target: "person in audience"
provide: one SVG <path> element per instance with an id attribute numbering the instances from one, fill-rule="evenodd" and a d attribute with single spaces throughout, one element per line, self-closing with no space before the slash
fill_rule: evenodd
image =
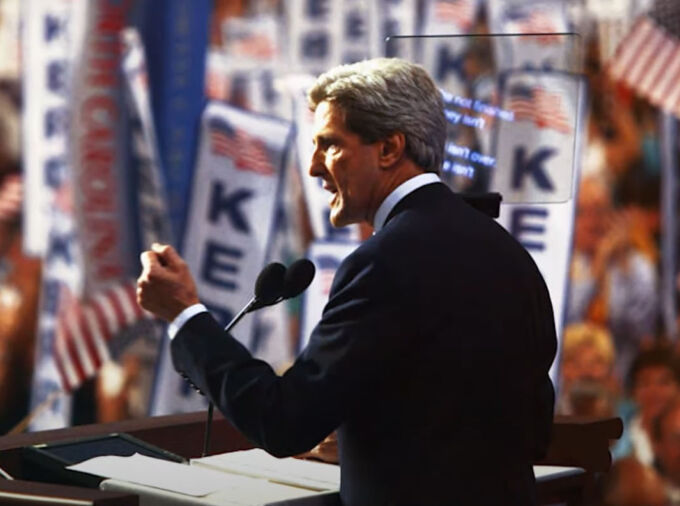
<path id="1" fill-rule="evenodd" d="M 627 457 L 614 463 L 608 473 L 604 481 L 602 506 L 668 506 L 668 502 L 664 482 L 655 470 L 651 467 L 643 464 L 633 457 Z"/>
<path id="2" fill-rule="evenodd" d="M 680 505 L 680 398 L 676 397 L 666 406 L 655 420 L 653 426 L 653 446 L 656 458 L 656 465 L 665 481 L 666 491 L 669 502 L 672 506 Z"/>
<path id="3" fill-rule="evenodd" d="M 624 214 L 618 214 L 613 211 L 609 189 L 604 180 L 598 177 L 586 177 L 581 184 L 578 199 L 578 212 L 575 227 L 574 249 L 570 277 L 570 292 L 567 311 L 567 323 L 588 321 L 607 326 L 612 334 L 616 352 L 615 373 L 620 380 L 624 380 L 641 343 L 654 335 L 658 312 L 658 275 L 653 261 L 631 241 L 630 225 Z"/>
<path id="4" fill-rule="evenodd" d="M 20 85 L 13 81 L 1 80 L 0 85 L 0 433 L 5 433 L 15 428 L 26 414 L 29 407 L 31 378 L 33 371 L 33 358 L 39 295 L 41 259 L 25 256 L 23 250 L 21 214 L 23 198 L 23 185 L 20 170 L 21 147 L 20 140 Z"/>
<path id="5" fill-rule="evenodd" d="M 676 359 L 673 355 L 671 346 L 658 345 L 651 348 L 643 350 L 636 356 L 629 374 L 632 398 L 637 408 L 631 419 L 625 421 L 623 435 L 617 442 L 612 451 L 614 458 L 620 458 L 627 455 L 632 455 L 643 464 L 651 466 L 654 462 L 654 454 L 652 442 L 652 433 L 653 423 L 663 410 L 680 392 L 680 370 Z"/>
<path id="6" fill-rule="evenodd" d="M 613 374 L 615 352 L 610 332 L 604 327 L 591 323 L 575 323 L 567 326 L 563 332 L 558 403 L 557 408 L 558 413 L 572 415 L 604 415 L 611 414 L 613 407 L 613 401 L 618 391 L 618 386 Z"/>

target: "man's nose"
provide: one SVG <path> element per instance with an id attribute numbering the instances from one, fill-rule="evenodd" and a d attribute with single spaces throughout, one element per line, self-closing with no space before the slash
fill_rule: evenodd
<path id="1" fill-rule="evenodd" d="M 325 166 L 323 163 L 322 158 L 317 149 L 313 151 L 308 170 L 308 174 L 312 177 L 319 177 L 323 175 L 325 171 Z"/>

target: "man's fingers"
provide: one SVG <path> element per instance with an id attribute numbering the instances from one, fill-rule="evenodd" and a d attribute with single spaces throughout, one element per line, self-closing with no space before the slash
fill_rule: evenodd
<path id="1" fill-rule="evenodd" d="M 140 255 L 140 259 L 142 266 L 142 271 L 138 279 L 138 282 L 143 281 L 149 281 L 152 279 L 164 279 L 171 272 L 167 270 L 158 254 L 152 251 L 145 251 Z"/>
<path id="2" fill-rule="evenodd" d="M 159 262 L 158 257 L 156 253 L 152 251 L 145 251 L 140 255 L 140 259 L 143 269 L 143 273 L 147 273 L 151 271 L 155 267 L 159 266 Z"/>
<path id="3" fill-rule="evenodd" d="M 162 262 L 166 265 L 172 267 L 179 266 L 183 263 L 183 259 L 171 245 L 165 245 L 157 243 L 153 243 L 151 248 L 159 257 Z"/>

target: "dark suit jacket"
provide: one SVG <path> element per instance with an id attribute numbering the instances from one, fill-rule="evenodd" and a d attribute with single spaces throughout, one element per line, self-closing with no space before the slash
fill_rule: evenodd
<path id="1" fill-rule="evenodd" d="M 337 427 L 342 472 L 341 497 L 346 505 L 529 505 L 534 503 L 534 478 L 530 463 L 545 452 L 552 422 L 554 394 L 548 371 L 557 349 L 551 302 L 543 279 L 527 252 L 497 223 L 468 206 L 440 182 L 419 188 L 396 205 L 383 229 L 358 247 L 340 266 L 333 283 L 328 303 L 305 351 L 281 378 L 264 362 L 254 359 L 238 342 L 226 334 L 206 312 L 188 321 L 171 343 L 175 367 L 186 374 L 254 444 L 277 456 L 289 456 L 309 450 Z"/>

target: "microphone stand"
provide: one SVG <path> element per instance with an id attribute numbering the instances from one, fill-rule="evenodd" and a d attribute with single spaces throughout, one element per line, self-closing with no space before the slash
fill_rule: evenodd
<path id="1" fill-rule="evenodd" d="M 309 285 L 314 274 L 314 268 L 312 262 L 305 260 L 299 260 L 292 265 L 289 273 L 282 264 L 272 263 L 265 267 L 258 277 L 255 287 L 255 294 L 248 303 L 229 323 L 224 329 L 227 333 L 249 312 L 278 303 L 285 299 L 296 296 L 303 291 Z M 206 456 L 209 450 L 209 446 L 214 408 L 213 402 L 209 401 L 202 456 Z"/>
<path id="2" fill-rule="evenodd" d="M 207 417 L 204 438 L 203 450 L 201 456 L 205 457 L 209 450 L 209 445 L 211 433 L 211 428 L 214 409 L 214 405 L 212 401 L 209 401 Z M 253 296 L 246 306 L 227 324 L 224 330 L 228 332 L 249 312 L 253 309 L 257 301 L 257 297 Z"/>

